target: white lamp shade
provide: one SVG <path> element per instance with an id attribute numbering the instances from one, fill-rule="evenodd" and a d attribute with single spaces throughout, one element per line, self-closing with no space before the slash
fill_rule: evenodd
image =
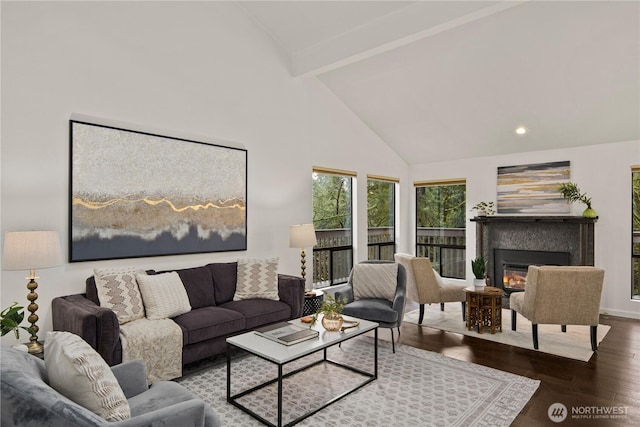
<path id="1" fill-rule="evenodd" d="M 315 246 L 317 242 L 315 231 L 313 224 L 302 224 L 298 225 L 294 225 L 290 226 L 290 247 L 303 249 L 303 248 Z"/>
<path id="2" fill-rule="evenodd" d="M 48 268 L 62 265 L 62 259 L 59 235 L 58 231 L 26 231 L 22 232 L 6 232 L 3 251 L 2 270 L 26 270 Z"/>

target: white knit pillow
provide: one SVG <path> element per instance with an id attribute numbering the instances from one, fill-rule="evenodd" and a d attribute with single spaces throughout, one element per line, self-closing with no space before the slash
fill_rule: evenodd
<path id="1" fill-rule="evenodd" d="M 262 299 L 279 300 L 278 285 L 278 258 L 271 258 L 262 260 L 242 259 L 238 260 L 237 267 L 237 285 L 233 300 L 236 301 L 255 298 Z"/>
<path id="2" fill-rule="evenodd" d="M 397 281 L 398 263 L 374 263 L 370 264 L 364 263 L 354 265 L 352 279 L 354 300 L 372 298 L 394 301 L 397 285 Z"/>
<path id="3" fill-rule="evenodd" d="M 94 269 L 94 277 L 99 301 L 101 306 L 111 309 L 116 315 L 120 324 L 124 324 L 131 321 L 143 318 L 145 314 L 142 298 L 136 279 L 136 269 L 132 267 L 115 269 L 111 268 Z"/>
<path id="4" fill-rule="evenodd" d="M 87 343 L 78 336 L 68 332 L 48 332 L 46 337 L 44 351 L 49 383 L 54 389 L 76 403 L 93 412 L 108 421 L 119 421 L 131 418 L 130 407 L 122 389 L 110 368 L 101 356 Z"/>
<path id="5" fill-rule="evenodd" d="M 166 273 L 153 275 L 139 274 L 136 276 L 142 295 L 147 319 L 152 320 L 171 318 L 192 311 L 186 290 L 177 272 Z"/>

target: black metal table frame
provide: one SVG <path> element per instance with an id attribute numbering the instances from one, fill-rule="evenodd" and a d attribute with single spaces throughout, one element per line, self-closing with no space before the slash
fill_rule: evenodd
<path id="1" fill-rule="evenodd" d="M 370 373 L 356 368 L 327 359 L 327 349 L 339 344 L 344 341 L 337 342 L 327 347 L 319 349 L 311 353 L 300 356 L 284 363 L 277 363 L 251 351 L 245 350 L 248 353 L 278 365 L 278 377 L 267 381 L 256 386 L 231 396 L 231 353 L 232 347 L 238 347 L 227 342 L 227 402 L 235 406 L 266 425 L 274 427 L 282 427 L 282 414 L 283 380 L 300 372 L 322 363 L 328 363 L 357 373 L 367 378 L 366 380 L 355 387 L 325 402 L 320 406 L 296 418 L 284 426 L 287 427 L 292 426 L 316 413 L 377 379 L 378 367 L 378 328 L 374 328 L 374 372 Z M 278 382 L 278 397 L 277 424 L 273 424 L 266 419 L 240 403 L 236 400 L 272 384 Z M 283 367 L 288 364 L 323 350 L 324 355 L 322 359 L 292 371 L 283 375 Z M 360 335 L 354 335 L 352 338 Z"/>

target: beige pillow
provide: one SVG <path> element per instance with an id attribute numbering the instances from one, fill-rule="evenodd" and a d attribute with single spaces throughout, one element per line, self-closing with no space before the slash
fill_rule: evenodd
<path id="1" fill-rule="evenodd" d="M 373 298 L 394 301 L 397 285 L 397 281 L 398 263 L 362 263 L 354 266 L 352 278 L 353 291 L 355 300 Z"/>
<path id="2" fill-rule="evenodd" d="M 191 311 L 191 307 L 186 290 L 177 272 L 166 273 L 153 275 L 139 274 L 137 276 L 138 283 L 142 294 L 147 319 L 154 320 L 172 318 Z"/>
<path id="3" fill-rule="evenodd" d="M 244 259 L 238 260 L 237 267 L 237 285 L 233 300 L 235 301 L 255 298 L 262 299 L 279 300 L 278 285 L 278 258 L 271 258 L 269 259 L 260 260 Z"/>
<path id="4" fill-rule="evenodd" d="M 136 269 L 132 267 L 128 268 L 120 268 L 116 269 L 110 268 L 94 269 L 94 275 L 98 297 L 101 306 L 111 309 L 116 315 L 120 324 L 124 324 L 131 321 L 143 318 L 145 316 L 142 298 L 136 279 Z"/>
<path id="5" fill-rule="evenodd" d="M 87 343 L 78 336 L 68 332 L 48 332 L 46 337 L 44 351 L 49 383 L 54 389 L 73 401 L 108 421 L 119 421 L 131 418 L 130 407 L 122 389 L 110 368 L 101 356 Z"/>

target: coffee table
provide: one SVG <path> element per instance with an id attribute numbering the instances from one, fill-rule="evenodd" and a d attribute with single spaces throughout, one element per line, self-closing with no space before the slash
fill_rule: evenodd
<path id="1" fill-rule="evenodd" d="M 249 332 L 227 338 L 227 401 L 266 425 L 282 427 L 283 410 L 283 380 L 296 374 L 319 364 L 327 363 L 354 372 L 363 376 L 364 380 L 349 390 L 323 403 L 321 401 L 317 408 L 301 415 L 285 425 L 290 426 L 295 424 L 377 379 L 378 363 L 378 324 L 366 320 L 345 316 L 345 320 L 359 321 L 359 326 L 340 332 L 328 332 L 321 326 L 320 317 L 314 326 L 320 333 L 318 338 L 305 341 L 289 346 L 281 344 L 260 336 L 254 332 Z M 235 394 L 231 394 L 232 376 L 232 361 L 231 354 L 234 348 L 239 348 L 253 355 L 273 363 L 277 366 L 277 377 L 251 388 Z M 369 372 L 334 361 L 327 358 L 327 349 L 372 330 L 374 331 L 373 362 L 373 372 Z M 238 399 L 277 382 L 278 391 L 277 404 L 277 425 L 271 422 L 239 402 Z M 289 363 L 322 350 L 324 354 L 322 359 L 287 373 L 283 375 L 283 367 Z M 297 319 L 289 322 L 302 327 L 309 326 Z M 313 392 L 313 384 L 310 384 L 310 392 Z"/>

